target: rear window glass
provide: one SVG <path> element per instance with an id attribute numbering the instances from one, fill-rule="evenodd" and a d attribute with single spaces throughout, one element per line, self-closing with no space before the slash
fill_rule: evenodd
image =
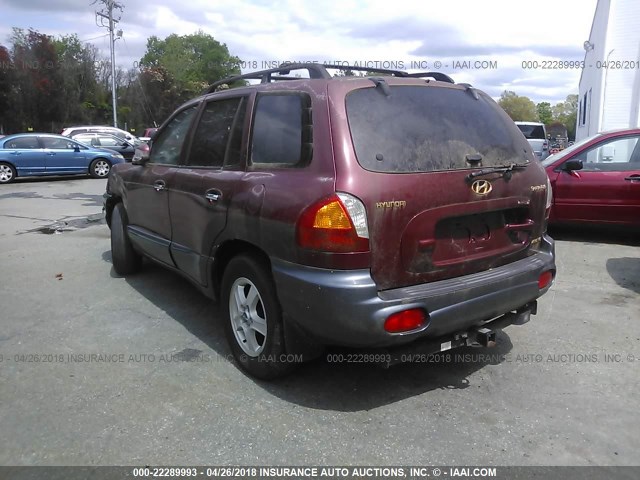
<path id="1" fill-rule="evenodd" d="M 482 167 L 527 163 L 529 146 L 512 122 L 489 97 L 479 92 L 477 101 L 472 94 L 463 90 L 423 86 L 391 86 L 389 97 L 379 88 L 367 88 L 352 91 L 346 98 L 347 115 L 357 159 L 361 166 L 368 170 L 383 172 L 424 172 L 471 168 L 466 159 L 467 155 L 482 155 Z"/>
<path id="2" fill-rule="evenodd" d="M 542 125 L 529 125 L 517 124 L 518 127 L 527 139 L 539 139 L 546 140 L 544 128 Z"/>

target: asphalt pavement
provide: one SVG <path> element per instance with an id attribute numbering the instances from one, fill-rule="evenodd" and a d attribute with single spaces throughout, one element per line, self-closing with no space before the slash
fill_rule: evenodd
<path id="1" fill-rule="evenodd" d="M 511 326 L 499 334 L 496 348 L 453 350 L 431 361 L 382 369 L 369 364 L 330 362 L 325 357 L 297 369 L 292 375 L 274 382 L 257 381 L 244 375 L 231 359 L 216 306 L 180 277 L 150 264 L 131 278 L 120 278 L 112 271 L 108 229 L 101 215 L 104 180 L 74 178 L 20 181 L 0 188 L 0 465 L 603 465 L 637 465 L 640 446 L 638 403 L 640 360 L 640 243 L 635 235 L 559 230 L 557 245 L 558 278 L 551 291 L 540 300 L 538 314 L 524 326 Z"/>

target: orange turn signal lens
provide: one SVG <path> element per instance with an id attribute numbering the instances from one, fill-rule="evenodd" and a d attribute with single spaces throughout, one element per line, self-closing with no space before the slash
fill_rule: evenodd
<path id="1" fill-rule="evenodd" d="M 336 229 L 351 229 L 352 225 L 341 203 L 337 199 L 328 204 L 323 206 L 316 211 L 313 224 L 313 228 Z"/>

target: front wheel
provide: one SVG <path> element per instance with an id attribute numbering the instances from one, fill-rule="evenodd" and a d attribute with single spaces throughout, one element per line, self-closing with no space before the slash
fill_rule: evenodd
<path id="1" fill-rule="evenodd" d="M 109 161 L 101 158 L 93 160 L 90 166 L 89 171 L 90 175 L 94 178 L 103 178 L 107 177 L 111 169 L 111 165 Z"/>
<path id="2" fill-rule="evenodd" d="M 16 179 L 16 173 L 15 169 L 12 165 L 5 163 L 0 163 L 0 184 L 10 183 Z"/>
<path id="3" fill-rule="evenodd" d="M 127 232 L 127 218 L 126 211 L 122 203 L 117 203 L 113 210 L 111 220 L 111 244 L 112 262 L 115 272 L 122 276 L 134 273 L 141 269 L 142 262 L 142 257 L 133 248 Z"/>
<path id="4" fill-rule="evenodd" d="M 265 264 L 252 256 L 242 255 L 231 260 L 225 270 L 222 283 L 222 293 L 221 300 L 227 340 L 236 360 L 243 369 L 253 376 L 262 379 L 272 379 L 283 376 L 292 370 L 295 365 L 286 353 L 281 309 L 276 295 L 275 286 L 268 268 Z"/>

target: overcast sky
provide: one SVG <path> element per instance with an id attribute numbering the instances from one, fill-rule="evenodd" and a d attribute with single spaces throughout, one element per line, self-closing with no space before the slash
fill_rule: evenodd
<path id="1" fill-rule="evenodd" d="M 573 61 L 584 59 L 583 42 L 588 39 L 597 0 L 462 0 L 383 1 L 343 0 L 233 0 L 226 2 L 207 0 L 117 0 L 125 6 L 119 26 L 124 37 L 116 42 L 116 64 L 123 68 L 132 68 L 145 52 L 146 40 L 151 34 L 163 38 L 173 33 L 190 34 L 202 30 L 228 46 L 231 53 L 251 65 L 290 60 L 358 62 L 411 69 L 412 62 L 447 73 L 456 81 L 470 83 L 497 98 L 505 90 L 512 90 L 537 102 L 548 101 L 553 104 L 578 91 L 580 69 L 561 69 L 523 68 L 523 62 L 560 60 Z M 96 26 L 95 15 L 98 5 L 93 5 L 91 0 L 0 0 L 0 43 L 7 45 L 11 27 L 30 28 L 55 36 L 76 33 L 80 39 L 95 44 L 108 58 L 109 44 L 105 29 Z"/>

